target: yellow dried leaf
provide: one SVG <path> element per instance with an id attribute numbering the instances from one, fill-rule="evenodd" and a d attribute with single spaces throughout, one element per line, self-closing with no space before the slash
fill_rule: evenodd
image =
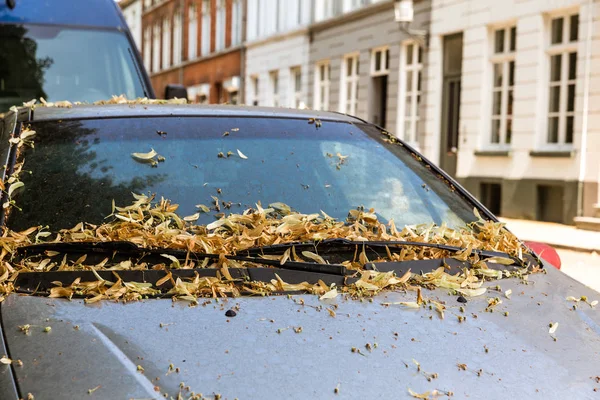
<path id="1" fill-rule="evenodd" d="M 24 183 L 20 181 L 17 181 L 10 185 L 8 189 L 8 196 L 11 197 L 15 190 L 16 190 L 24 186 Z"/>
<path id="2" fill-rule="evenodd" d="M 333 299 L 334 298 L 338 296 L 338 292 L 336 288 L 332 288 L 334 289 L 328 291 L 319 298 L 319 300 Z"/>
<path id="3" fill-rule="evenodd" d="M 507 299 L 510 299 L 511 293 L 512 295 L 512 291 L 513 290 L 509 289 L 505 291 L 504 294 Z"/>
<path id="4" fill-rule="evenodd" d="M 200 213 L 195 213 L 195 214 L 188 216 L 184 217 L 183 220 L 188 222 L 192 222 L 198 220 L 200 217 Z"/>
<path id="5" fill-rule="evenodd" d="M 136 159 L 143 161 L 148 161 L 154 158 L 157 154 L 157 152 L 153 149 L 151 149 L 151 151 L 146 153 L 134 152 L 136 153 L 131 153 L 131 156 Z"/>
<path id="6" fill-rule="evenodd" d="M 205 213 L 206 213 L 210 212 L 210 208 L 203 204 L 199 204 L 194 207 L 201 209 L 200 210 Z"/>
<path id="7" fill-rule="evenodd" d="M 553 323 L 551 323 L 550 326 L 549 330 L 549 334 L 551 334 L 551 335 L 555 333 L 558 327 L 559 323 L 557 322 Z"/>
<path id="8" fill-rule="evenodd" d="M 308 251 L 303 251 L 302 254 L 303 256 L 312 260 L 320 264 L 326 264 L 325 260 L 322 257 L 315 253 Z"/>
<path id="9" fill-rule="evenodd" d="M 0 358 L 0 363 L 7 365 L 13 364 L 12 363 L 12 359 L 8 358 L 5 354 L 4 356 Z"/>
<path id="10" fill-rule="evenodd" d="M 469 289 L 463 288 L 461 289 L 456 289 L 456 291 L 466 296 L 470 297 L 474 297 L 482 295 L 486 293 L 487 289 L 488 288 Z"/>

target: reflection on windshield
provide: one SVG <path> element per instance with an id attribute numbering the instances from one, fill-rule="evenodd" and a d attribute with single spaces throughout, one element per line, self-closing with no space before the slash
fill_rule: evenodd
<path id="1" fill-rule="evenodd" d="M 156 194 L 180 205 L 178 215 L 192 215 L 206 206 L 212 210 L 201 215 L 198 224 L 210 223 L 222 212 L 239 212 L 260 202 L 265 206 L 274 202 L 283 202 L 302 213 L 324 212 L 343 221 L 349 210 L 359 207 L 374 208 L 383 221 L 394 219 L 397 225 L 432 223 L 459 226 L 472 219 L 472 208 L 401 148 L 378 140 L 381 134 L 369 126 L 325 121 L 319 129 L 303 120 L 243 118 L 149 118 L 90 120 L 75 122 L 45 122 L 32 127 L 37 132 L 35 148 L 26 151 L 24 169 L 32 173 L 21 173 L 25 188 L 17 203 L 24 211 L 13 210 L 8 223 L 13 230 L 24 229 L 33 225 L 49 225 L 54 229 L 71 227 L 81 221 L 99 224 L 110 211 L 113 198 L 118 206 L 131 204 L 131 192 Z M 156 164 L 138 162 L 130 154 L 150 152 L 153 148 L 164 161 Z M 239 150 L 248 158 L 240 157 Z"/>
<path id="2" fill-rule="evenodd" d="M 124 94 L 129 98 L 144 97 L 144 92 L 131 58 L 128 40 L 122 32 L 102 30 L 74 29 L 66 29 L 56 26 L 20 25 L 0 24 L 0 112 L 7 110 L 10 106 L 41 97 L 49 101 L 65 100 L 91 102 L 109 98 L 114 94 Z"/>

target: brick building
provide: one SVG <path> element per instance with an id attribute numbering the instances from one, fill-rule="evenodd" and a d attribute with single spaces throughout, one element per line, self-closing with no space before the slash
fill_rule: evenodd
<path id="1" fill-rule="evenodd" d="M 142 29 L 142 51 L 144 62 L 149 73 L 156 93 L 159 98 L 164 96 L 166 85 L 172 83 L 182 84 L 187 87 L 189 100 L 201 103 L 238 103 L 241 94 L 243 26 L 244 0 L 143 0 Z"/>

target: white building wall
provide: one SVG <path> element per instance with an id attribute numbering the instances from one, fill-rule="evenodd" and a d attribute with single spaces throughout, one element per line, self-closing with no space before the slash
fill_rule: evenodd
<path id="1" fill-rule="evenodd" d="M 443 36 L 463 31 L 463 58 L 459 149 L 457 171 L 457 177 L 494 177 L 508 179 L 540 179 L 577 180 L 580 168 L 586 46 L 587 22 L 589 13 L 588 0 L 432 0 L 431 35 L 425 74 L 427 81 L 424 95 L 426 112 L 424 154 L 435 162 L 439 162 L 440 152 Z M 530 152 L 548 149 L 545 143 L 548 106 L 548 87 L 547 22 L 549 13 L 569 9 L 579 9 L 579 29 L 577 51 L 575 124 L 572 157 L 532 157 Z M 479 151 L 488 149 L 491 109 L 491 65 L 489 61 L 492 39 L 491 26 L 509 22 L 517 23 L 517 37 L 513 122 L 513 134 L 509 156 L 501 157 L 474 155 Z M 593 34 L 590 83 L 588 145 L 585 181 L 600 181 L 600 0 L 593 0 Z"/>
<path id="2" fill-rule="evenodd" d="M 309 44 L 307 32 L 302 30 L 292 35 L 284 36 L 262 43 L 248 46 L 246 53 L 246 74 L 245 85 L 246 101 L 254 95 L 252 85 L 252 77 L 258 77 L 259 83 L 258 104 L 262 106 L 268 106 L 272 104 L 272 96 L 269 72 L 278 71 L 279 85 L 279 105 L 289 107 L 293 102 L 293 87 L 294 83 L 291 75 L 290 68 L 301 66 L 303 100 L 306 105 L 308 96 L 308 58 Z"/>
<path id="3" fill-rule="evenodd" d="M 141 50 L 142 46 L 142 0 L 134 0 L 127 5 L 122 11 L 130 30 L 137 48 Z"/>

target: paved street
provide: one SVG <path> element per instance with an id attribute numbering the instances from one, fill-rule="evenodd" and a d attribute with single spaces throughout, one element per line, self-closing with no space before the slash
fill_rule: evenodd
<path id="1" fill-rule="evenodd" d="M 558 252 L 561 258 L 562 264 L 561 270 L 565 273 L 576 279 L 599 292 L 600 292 L 600 254 L 596 252 L 581 252 L 569 250 L 557 249 Z"/>

